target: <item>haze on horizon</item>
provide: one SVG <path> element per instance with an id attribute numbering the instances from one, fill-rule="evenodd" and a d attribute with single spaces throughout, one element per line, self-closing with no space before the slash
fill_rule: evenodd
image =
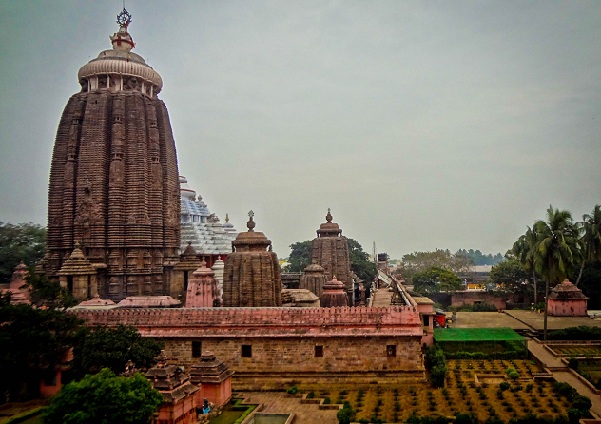
<path id="1" fill-rule="evenodd" d="M 417 250 L 473 248 L 486 253 L 504 253 L 534 220 L 543 219 L 549 205 L 571 211 L 576 221 L 601 201 L 601 48 L 601 1 L 398 2 L 324 1 L 290 2 L 233 0 L 226 2 L 192 1 L 165 2 L 130 0 L 125 5 L 134 18 L 130 28 L 138 52 L 162 77 L 165 85 L 159 97 L 167 104 L 178 151 L 179 170 L 222 220 L 227 212 L 238 231 L 244 231 L 249 209 L 255 212 L 256 229 L 271 239 L 280 259 L 289 255 L 289 244 L 313 238 L 329 207 L 346 236 L 358 240 L 369 253 L 375 240 L 378 250 L 396 258 Z M 78 91 L 77 70 L 110 46 L 108 36 L 118 30 L 115 20 L 123 2 L 25 1 L 0 3 L 0 193 L 0 221 L 46 223 L 48 172 L 58 122 L 69 97 Z"/>

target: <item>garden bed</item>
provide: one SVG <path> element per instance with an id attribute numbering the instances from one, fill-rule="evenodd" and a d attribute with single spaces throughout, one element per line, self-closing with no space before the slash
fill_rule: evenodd
<path id="1" fill-rule="evenodd" d="M 453 417 L 459 413 L 474 414 L 482 423 L 492 416 L 497 417 L 505 423 L 511 418 L 532 414 L 554 417 L 566 415 L 572 404 L 569 400 L 554 393 L 552 380 L 534 380 L 534 375 L 540 375 L 545 372 L 537 363 L 527 360 L 516 359 L 514 360 L 447 360 L 449 372 L 444 388 L 432 388 L 428 383 L 401 386 L 391 389 L 383 389 L 377 386 L 356 387 L 348 390 L 323 390 L 314 392 L 315 398 L 327 398 L 334 404 L 341 404 L 347 401 L 356 413 L 355 422 L 382 422 L 387 423 L 404 422 L 412 415 Z M 507 372 L 509 368 L 514 369 L 517 375 L 510 377 Z M 509 388 L 500 390 L 500 382 Z M 485 381 L 489 376 L 495 380 Z M 480 381 L 477 385 L 476 375 Z"/>
<path id="2" fill-rule="evenodd" d="M 551 344 L 547 345 L 549 349 L 553 352 L 555 356 L 572 357 L 597 357 L 601 358 L 601 345 L 597 344 L 575 344 L 572 343 L 568 344 Z"/>

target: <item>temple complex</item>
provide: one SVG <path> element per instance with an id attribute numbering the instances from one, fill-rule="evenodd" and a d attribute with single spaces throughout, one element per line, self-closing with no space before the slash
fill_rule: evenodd
<path id="1" fill-rule="evenodd" d="M 253 219 L 254 213 L 250 210 L 247 225 L 248 231 L 239 233 L 232 245 L 235 251 L 230 254 L 225 262 L 223 282 L 223 307 L 256 307 L 281 306 L 282 302 L 281 297 L 282 286 L 280 265 L 276 253 L 272 252 L 271 241 L 267 239 L 263 233 L 254 231 L 255 223 Z"/>
<path id="2" fill-rule="evenodd" d="M 215 214 L 210 212 L 202 197 L 195 192 L 189 185 L 185 177 L 180 176 L 181 208 L 181 247 L 183 251 L 190 244 L 202 260 L 206 262 L 208 267 L 211 267 L 217 260 L 225 258 L 232 250 L 231 242 L 234 241 L 237 235 L 237 231 L 230 222 L 227 214 L 223 225 Z"/>
<path id="3" fill-rule="evenodd" d="M 312 260 L 321 266 L 324 270 L 326 279 L 329 281 L 335 277 L 344 284 L 346 290 L 350 295 L 350 299 L 352 299 L 353 287 L 350 264 L 348 245 L 346 238 L 342 236 L 342 231 L 337 223 L 332 222 L 333 218 L 329 208 L 326 217 L 326 222 L 321 224 L 317 232 L 317 237 L 312 242 Z"/>
<path id="4" fill-rule="evenodd" d="M 97 288 L 101 297 L 117 300 L 134 295 L 169 295 L 169 271 L 178 259 L 180 244 L 180 192 L 175 144 L 166 107 L 158 97 L 163 85 L 162 77 L 138 55 L 131 51 L 135 44 L 128 31 L 131 15 L 124 9 L 118 17 L 119 31 L 110 37 L 113 49 L 103 51 L 80 69 L 78 75 L 81 91 L 70 98 L 59 123 L 52 157 L 48 197 L 48 251 L 38 269 L 51 278 L 64 277 L 69 281 L 68 269 L 62 269 L 78 242 L 83 255 L 95 270 Z M 93 287 L 77 287 L 77 298 L 91 297 L 97 290 Z"/>

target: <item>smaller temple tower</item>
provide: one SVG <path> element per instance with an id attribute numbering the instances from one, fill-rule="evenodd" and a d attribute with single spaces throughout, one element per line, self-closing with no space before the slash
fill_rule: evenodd
<path id="1" fill-rule="evenodd" d="M 199 268 L 191 274 L 193 275 L 188 282 L 185 307 L 211 307 L 220 305 L 220 295 L 216 280 L 214 277 L 215 273 L 211 269 L 206 267 L 206 263 L 203 262 Z"/>
<path id="2" fill-rule="evenodd" d="M 323 286 L 324 290 L 320 298 L 320 307 L 335 307 L 348 306 L 348 298 L 345 292 L 345 287 L 343 283 L 335 278 L 329 281 Z"/>
<path id="3" fill-rule="evenodd" d="M 315 294 L 318 298 L 321 297 L 323 290 L 324 285 L 327 281 L 324 268 L 318 264 L 314 260 L 312 264 L 308 265 L 304 270 L 304 274 L 301 276 L 300 281 L 299 288 L 308 290 Z"/>
<path id="4" fill-rule="evenodd" d="M 333 218 L 329 207 L 326 217 L 326 222 L 321 224 L 317 232 L 317 236 L 312 243 L 312 260 L 324 268 L 326 280 L 331 280 L 336 276 L 338 280 L 343 283 L 347 292 L 352 296 L 353 284 L 351 273 L 349 253 L 347 239 L 342 236 L 342 231 L 337 223 L 333 222 Z"/>
<path id="5" fill-rule="evenodd" d="M 276 254 L 272 252 L 271 241 L 267 239 L 263 233 L 254 231 L 255 223 L 253 219 L 254 213 L 250 210 L 247 225 L 248 231 L 239 233 L 236 240 L 232 242 L 232 247 L 236 250 L 227 257 L 225 264 L 223 282 L 223 307 L 266 307 L 281 306 L 282 302 L 281 297 L 282 286 L 280 265 Z"/>

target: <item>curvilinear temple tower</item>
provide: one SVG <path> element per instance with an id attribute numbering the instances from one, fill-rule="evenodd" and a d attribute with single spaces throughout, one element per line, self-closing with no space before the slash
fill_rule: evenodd
<path id="1" fill-rule="evenodd" d="M 320 224 L 320 228 L 317 231 L 317 237 L 312 242 L 312 261 L 320 265 L 324 268 L 326 278 L 329 281 L 335 278 L 344 284 L 347 292 L 352 292 L 353 284 L 351 273 L 348 243 L 346 238 L 342 236 L 342 232 L 338 223 L 332 222 L 334 220 L 328 207 L 325 223 Z"/>
<path id="2" fill-rule="evenodd" d="M 78 242 L 85 256 L 96 270 L 99 296 L 116 300 L 135 295 L 169 295 L 169 270 L 177 260 L 180 243 L 180 198 L 176 150 L 167 110 L 163 102 L 157 97 L 163 86 L 161 76 L 147 64 L 141 56 L 131 52 L 135 44 L 127 30 L 132 16 L 124 9 L 116 18 L 121 29 L 111 37 L 112 49 L 103 51 L 80 69 L 78 75 L 81 91 L 70 98 L 59 123 L 51 164 L 48 207 L 48 252 L 40 267 L 50 277 L 56 277 Z M 92 279 L 88 279 L 88 287 L 73 287 L 73 279 L 66 279 L 70 290 L 90 297 L 94 291 Z"/>

